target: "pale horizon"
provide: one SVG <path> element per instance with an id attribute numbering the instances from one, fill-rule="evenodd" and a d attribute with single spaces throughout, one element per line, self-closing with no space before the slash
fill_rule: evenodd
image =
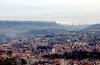
<path id="1" fill-rule="evenodd" d="M 27 20 L 32 21 L 56 21 L 56 23 L 65 24 L 72 24 L 72 21 L 74 25 L 78 25 L 81 24 L 79 25 L 92 24 L 96 24 L 100 23 L 100 0 L 0 0 L 0 20 L 12 20 L 25 21 L 29 21 Z"/>

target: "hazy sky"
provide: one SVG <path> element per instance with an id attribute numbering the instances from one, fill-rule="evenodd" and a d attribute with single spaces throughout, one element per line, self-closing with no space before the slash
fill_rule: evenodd
<path id="1" fill-rule="evenodd" d="M 62 24 L 71 24 L 72 21 L 75 24 L 83 24 L 92 23 L 90 24 L 95 23 L 100 23 L 100 0 L 0 0 L 0 20 L 34 20 L 32 21 L 37 20 L 50 20 L 60 22 Z"/>

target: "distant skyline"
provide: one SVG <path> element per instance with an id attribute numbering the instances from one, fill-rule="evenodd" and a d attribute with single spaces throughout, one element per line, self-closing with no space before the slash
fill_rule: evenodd
<path id="1" fill-rule="evenodd" d="M 38 21 L 56 21 L 57 23 L 64 24 L 72 24 L 72 21 L 74 25 L 91 24 L 100 23 L 100 0 L 0 0 L 0 20 L 28 20 L 35 21 L 33 20 Z"/>

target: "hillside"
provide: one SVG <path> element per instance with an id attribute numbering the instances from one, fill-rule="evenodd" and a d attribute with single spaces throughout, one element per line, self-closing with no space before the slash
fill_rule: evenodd
<path id="1" fill-rule="evenodd" d="M 100 24 L 93 24 L 95 25 L 90 25 L 89 27 L 84 30 L 88 31 L 100 31 Z"/>
<path id="2" fill-rule="evenodd" d="M 11 37 L 16 37 L 14 36 L 19 35 L 23 33 L 28 32 L 35 31 L 33 33 L 34 35 L 41 32 L 42 33 L 44 31 L 45 32 L 44 28 L 45 29 L 47 30 L 48 28 L 48 30 L 53 29 L 65 29 L 65 27 L 63 27 L 63 26 L 58 24 L 53 21 L 0 21 L 0 34 L 2 34 L 7 35 Z M 43 30 L 43 31 L 39 31 L 39 30 Z M 30 32 L 29 34 L 31 34 Z M 36 32 L 36 33 L 35 34 L 35 32 Z"/>

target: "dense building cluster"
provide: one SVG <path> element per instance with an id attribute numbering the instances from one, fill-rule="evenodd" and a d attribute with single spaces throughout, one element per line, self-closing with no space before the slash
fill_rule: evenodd
<path id="1" fill-rule="evenodd" d="M 97 30 L 97 32 L 90 31 L 88 32 L 76 31 L 78 32 L 74 31 L 70 31 L 72 32 L 61 33 L 57 33 L 53 34 L 43 35 L 37 36 L 33 38 L 17 38 L 6 40 L 0 42 L 0 64 L 3 65 L 100 65 L 100 34 Z"/>

